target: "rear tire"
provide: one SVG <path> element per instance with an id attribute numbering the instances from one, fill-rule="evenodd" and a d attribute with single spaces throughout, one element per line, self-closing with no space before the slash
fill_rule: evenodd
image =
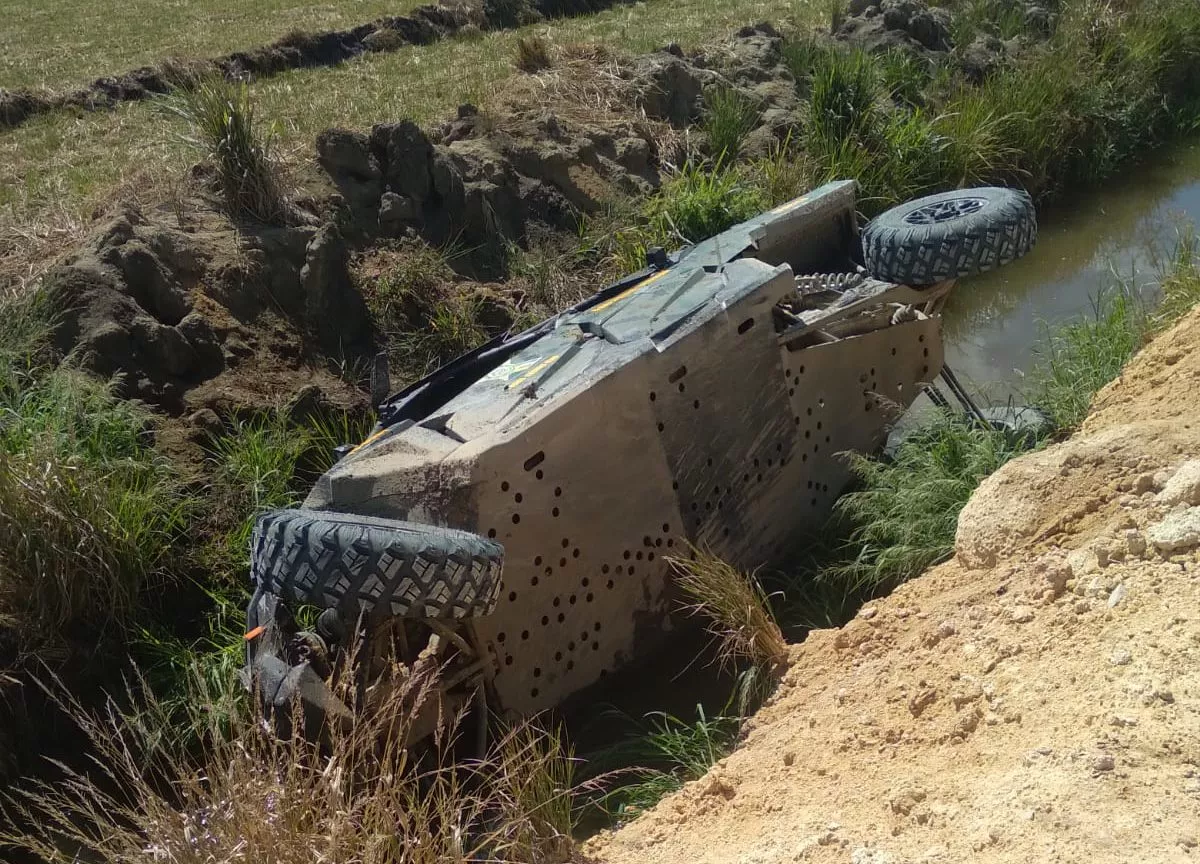
<path id="1" fill-rule="evenodd" d="M 324 511 L 284 510 L 265 514 L 257 521 L 252 540 L 252 575 L 255 585 L 284 599 L 342 611 L 343 620 L 352 621 L 361 611 L 377 622 L 391 617 L 460 619 L 488 614 L 494 609 L 500 589 L 504 550 L 499 544 L 467 532 L 391 520 Z"/>
<path id="2" fill-rule="evenodd" d="M 1003 266 L 1025 255 L 1035 243 L 1037 232 L 1036 216 L 1032 199 L 1022 191 L 996 187 L 982 187 L 954 191 L 921 198 L 889 210 L 872 220 L 863 230 L 862 239 L 865 266 L 869 273 L 880 280 L 913 286 L 931 285 L 953 278 L 967 277 Z"/>

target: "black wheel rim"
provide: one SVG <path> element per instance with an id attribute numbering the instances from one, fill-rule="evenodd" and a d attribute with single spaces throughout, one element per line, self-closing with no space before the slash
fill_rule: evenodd
<path id="1" fill-rule="evenodd" d="M 981 210 L 987 204 L 984 199 L 969 197 L 961 197 L 925 205 L 914 210 L 904 216 L 904 222 L 913 225 L 929 225 L 942 223 L 973 214 Z"/>

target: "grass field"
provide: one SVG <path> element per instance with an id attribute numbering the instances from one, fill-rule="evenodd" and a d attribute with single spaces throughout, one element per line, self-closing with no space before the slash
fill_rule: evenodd
<path id="1" fill-rule="evenodd" d="M 293 30 L 320 31 L 356 25 L 386 15 L 399 15 L 420 4 L 423 0 L 264 0 L 149 0 L 139 3 L 92 3 L 85 0 L 0 0 L 0 19 L 3 23 L 3 50 L 0 54 L 0 88 L 48 88 L 56 91 L 83 85 L 98 77 L 118 74 L 169 57 L 195 58 L 221 55 L 269 43 Z"/>
<path id="2" fill-rule="evenodd" d="M 825 14 L 820 0 L 750 0 L 735 5 L 706 0 L 653 0 L 592 15 L 555 21 L 517 30 L 493 32 L 363 57 L 334 68 L 298 70 L 256 83 L 252 88 L 258 116 L 274 127 L 280 152 L 292 167 L 312 165 L 313 142 L 318 132 L 331 125 L 360 128 L 409 116 L 422 124 L 448 117 L 461 102 L 483 103 L 507 77 L 518 74 L 514 64 L 518 39 L 536 33 L 556 45 L 595 41 L 631 53 L 644 52 L 674 41 L 686 46 L 725 36 L 739 26 L 760 21 L 815 23 Z M 0 289 L 32 272 L 28 262 L 43 260 L 83 230 L 94 211 L 120 199 L 161 200 L 195 155 L 181 139 L 182 126 L 153 103 L 132 103 L 111 111 L 87 114 L 55 113 L 37 117 L 18 128 L 0 132 Z M 127 35 L 131 44 L 140 38 L 134 33 Z"/>

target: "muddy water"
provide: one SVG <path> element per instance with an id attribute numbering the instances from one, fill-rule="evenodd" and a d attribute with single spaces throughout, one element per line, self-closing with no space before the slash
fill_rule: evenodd
<path id="1" fill-rule="evenodd" d="M 1147 164 L 1134 169 L 1092 193 L 1073 196 L 1039 213 L 1039 241 L 1027 257 L 1001 270 L 963 282 L 949 299 L 944 316 L 947 363 L 989 402 L 1004 403 L 1010 396 L 1020 399 L 1024 377 L 1037 361 L 1037 349 L 1049 328 L 1090 313 L 1096 293 L 1113 285 L 1113 271 L 1125 277 L 1137 272 L 1137 282 L 1148 301 L 1153 299 L 1155 259 L 1171 250 L 1181 225 L 1200 221 L 1200 142 L 1155 154 Z"/>

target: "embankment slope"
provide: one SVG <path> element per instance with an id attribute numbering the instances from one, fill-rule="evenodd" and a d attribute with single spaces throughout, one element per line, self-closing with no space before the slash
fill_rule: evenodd
<path id="1" fill-rule="evenodd" d="M 956 558 L 871 605 L 841 630 L 818 631 L 793 649 L 791 668 L 775 698 L 756 716 L 737 752 L 630 825 L 589 842 L 589 857 L 608 864 L 672 862 L 854 862 L 1182 862 L 1200 860 L 1200 513 L 1200 431 L 1200 310 L 1196 310 L 1142 351 L 1098 397 L 1084 428 L 1068 441 L 1014 461 L 984 482 L 960 517 Z"/>

